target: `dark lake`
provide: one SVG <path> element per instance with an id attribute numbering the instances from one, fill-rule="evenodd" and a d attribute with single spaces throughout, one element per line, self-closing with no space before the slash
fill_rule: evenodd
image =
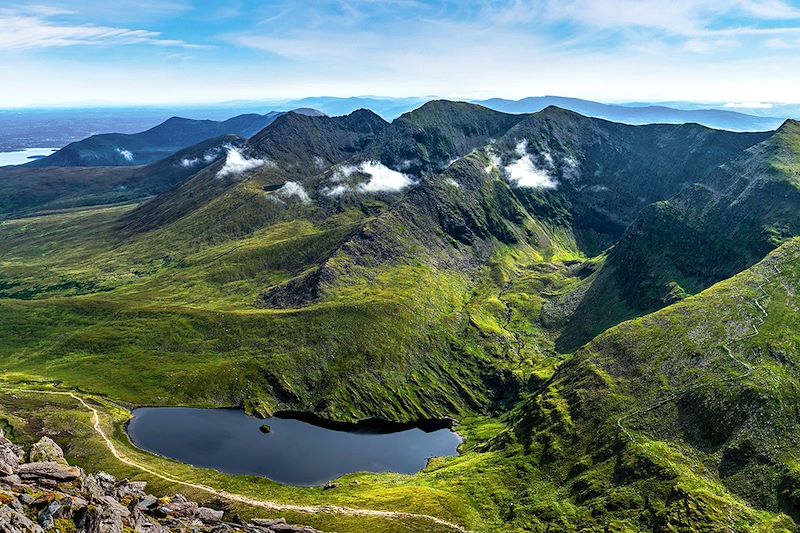
<path id="1" fill-rule="evenodd" d="M 350 430 L 332 429 L 296 419 L 275 417 L 265 420 L 249 416 L 239 409 L 209 409 L 160 407 L 135 409 L 127 430 L 133 443 L 139 448 L 195 466 L 216 469 L 225 473 L 259 475 L 284 484 L 307 486 L 321 485 L 344 474 L 354 472 L 394 472 L 410 474 L 422 470 L 430 457 L 456 455 L 461 439 L 457 434 L 446 428 L 426 432 L 418 428 L 393 431 L 374 425 L 357 426 Z M 260 427 L 266 423 L 272 428 L 270 433 L 262 433 Z"/>

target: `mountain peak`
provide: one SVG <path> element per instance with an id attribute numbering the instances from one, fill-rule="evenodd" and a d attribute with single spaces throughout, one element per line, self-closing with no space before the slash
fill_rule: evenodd
<path id="1" fill-rule="evenodd" d="M 783 132 L 800 133 L 800 120 L 792 119 L 787 119 L 775 132 Z"/>

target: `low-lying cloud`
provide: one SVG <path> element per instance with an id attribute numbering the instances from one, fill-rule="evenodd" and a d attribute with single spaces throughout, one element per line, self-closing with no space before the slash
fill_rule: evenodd
<path id="1" fill-rule="evenodd" d="M 115 148 L 115 151 L 120 155 L 127 161 L 131 162 L 134 158 L 134 156 L 132 152 L 128 150 L 120 148 Z"/>
<path id="2" fill-rule="evenodd" d="M 342 165 L 335 170 L 331 178 L 337 185 L 326 190 L 326 194 L 332 196 L 339 195 L 349 190 L 359 192 L 396 192 L 416 183 L 413 179 L 408 175 L 388 167 L 378 161 L 366 161 L 356 165 Z M 368 181 L 352 185 L 341 182 L 358 173 L 369 177 Z"/>
<path id="3" fill-rule="evenodd" d="M 229 143 L 224 145 L 211 148 L 205 151 L 202 156 L 198 157 L 186 158 L 181 159 L 178 163 L 179 166 L 186 168 L 190 168 L 198 165 L 202 163 L 208 164 L 218 159 L 224 150 L 228 150 L 234 148 Z"/>
<path id="4" fill-rule="evenodd" d="M 399 191 L 415 182 L 407 175 L 389 168 L 377 161 L 364 162 L 360 166 L 360 171 L 370 176 L 370 180 L 359 185 L 360 189 L 367 192 L 392 191 Z"/>
<path id="5" fill-rule="evenodd" d="M 303 203 L 310 203 L 311 199 L 301 184 L 293 181 L 288 181 L 281 187 L 274 191 L 273 195 L 285 199 L 295 197 Z"/>
<path id="6" fill-rule="evenodd" d="M 500 170 L 502 164 L 501 159 L 494 151 L 490 146 L 486 152 L 488 163 L 484 169 L 486 173 L 490 175 L 494 172 Z"/>
<path id="7" fill-rule="evenodd" d="M 527 141 L 524 140 L 517 143 L 515 151 L 519 157 L 517 160 L 504 167 L 505 173 L 509 181 L 522 188 L 531 188 L 554 189 L 559 185 L 556 179 L 550 174 L 548 170 L 537 166 L 532 157 L 527 151 Z M 552 166 L 552 156 L 545 154 L 544 158 L 547 164 Z"/>
<path id="8" fill-rule="evenodd" d="M 236 177 L 247 171 L 261 167 L 274 165 L 274 163 L 264 159 L 252 158 L 248 158 L 237 148 L 228 145 L 226 155 L 225 164 L 217 173 L 216 177 L 220 179 L 229 176 Z"/>

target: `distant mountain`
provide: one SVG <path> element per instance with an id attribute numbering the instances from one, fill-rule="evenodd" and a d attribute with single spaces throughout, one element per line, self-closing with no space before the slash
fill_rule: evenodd
<path id="1" fill-rule="evenodd" d="M 359 109 L 369 109 L 386 120 L 393 120 L 402 114 L 419 107 L 433 98 L 426 97 L 393 98 L 385 97 L 310 97 L 281 103 L 285 110 L 303 107 L 308 107 L 319 110 L 330 116 L 339 116 L 348 114 Z M 272 107 L 279 109 L 281 107 Z"/>
<path id="2" fill-rule="evenodd" d="M 631 107 L 664 106 L 676 109 L 688 110 L 711 109 L 727 110 L 754 116 L 765 117 L 784 117 L 788 119 L 800 119 L 800 104 L 796 103 L 748 102 L 706 102 L 700 103 L 688 101 L 661 101 L 657 102 L 626 102 L 619 105 Z"/>
<path id="3" fill-rule="evenodd" d="M 0 219 L 8 217 L 86 206 L 135 201 L 167 191 L 204 168 L 225 157 L 229 148 L 243 145 L 246 139 L 233 135 L 227 135 L 201 142 L 156 162 L 140 166 L 94 167 L 40 167 L 28 165 L 0 167 Z"/>
<path id="4" fill-rule="evenodd" d="M 550 106 L 555 106 L 588 116 L 632 125 L 697 123 L 712 128 L 733 131 L 767 131 L 777 129 L 786 118 L 792 117 L 791 112 L 798 112 L 797 106 L 775 106 L 771 115 L 760 109 L 743 109 L 731 110 L 718 106 L 680 102 L 660 104 L 635 103 L 609 104 L 575 98 L 556 96 L 543 96 L 511 100 L 497 98 L 470 101 L 494 110 L 514 114 L 538 112 Z M 424 104 L 433 98 L 331 97 L 312 97 L 283 103 L 287 107 L 309 106 L 322 111 L 329 115 L 344 115 L 361 108 L 368 108 L 387 120 L 391 120 Z"/>
<path id="5" fill-rule="evenodd" d="M 508 100 L 497 98 L 474 102 L 496 110 L 511 113 L 531 113 L 540 111 L 549 106 L 556 106 L 576 112 L 586 116 L 604 119 L 627 124 L 638 125 L 663 123 L 668 124 L 696 123 L 712 128 L 733 131 L 766 131 L 773 130 L 780 126 L 785 119 L 772 117 L 759 117 L 729 110 L 711 109 L 679 109 L 658 105 L 614 105 L 579 99 L 555 96 L 543 96 L 541 97 L 530 97 L 519 100 Z"/>
<path id="6" fill-rule="evenodd" d="M 70 144 L 46 157 L 27 164 L 33 167 L 121 166 L 132 166 L 146 164 L 169 156 L 182 149 L 206 140 L 225 135 L 235 135 L 246 138 L 251 137 L 285 113 L 274 111 L 264 115 L 254 114 L 240 115 L 223 121 L 201 120 L 173 117 L 154 127 L 140 133 L 130 134 L 111 133 L 96 135 Z M 315 116 L 322 114 L 318 111 L 303 107 L 295 112 Z"/>

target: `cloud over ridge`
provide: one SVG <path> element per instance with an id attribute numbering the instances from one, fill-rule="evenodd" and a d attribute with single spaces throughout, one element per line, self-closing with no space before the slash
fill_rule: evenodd
<path id="1" fill-rule="evenodd" d="M 336 185 L 325 190 L 326 195 L 333 196 L 341 194 L 349 190 L 359 192 L 397 192 L 416 183 L 411 176 L 388 167 L 379 161 L 363 161 L 356 165 L 341 165 L 334 172 L 331 179 Z M 365 175 L 369 177 L 368 181 L 352 185 L 342 182 L 357 173 Z"/>
<path id="2" fill-rule="evenodd" d="M 216 178 L 223 178 L 229 176 L 235 177 L 240 175 L 247 171 L 266 166 L 274 166 L 274 163 L 268 160 L 255 158 L 248 158 L 242 154 L 240 150 L 232 146 L 226 146 L 227 153 L 224 165 L 216 174 Z"/>
<path id="3" fill-rule="evenodd" d="M 527 140 L 522 140 L 517 143 L 515 151 L 519 158 L 513 162 L 505 166 L 504 169 L 507 179 L 517 186 L 522 188 L 557 189 L 558 183 L 548 170 L 540 167 L 534 162 L 531 155 L 527 151 Z M 545 153 L 543 156 L 548 165 L 552 166 L 553 160 L 551 154 Z"/>

